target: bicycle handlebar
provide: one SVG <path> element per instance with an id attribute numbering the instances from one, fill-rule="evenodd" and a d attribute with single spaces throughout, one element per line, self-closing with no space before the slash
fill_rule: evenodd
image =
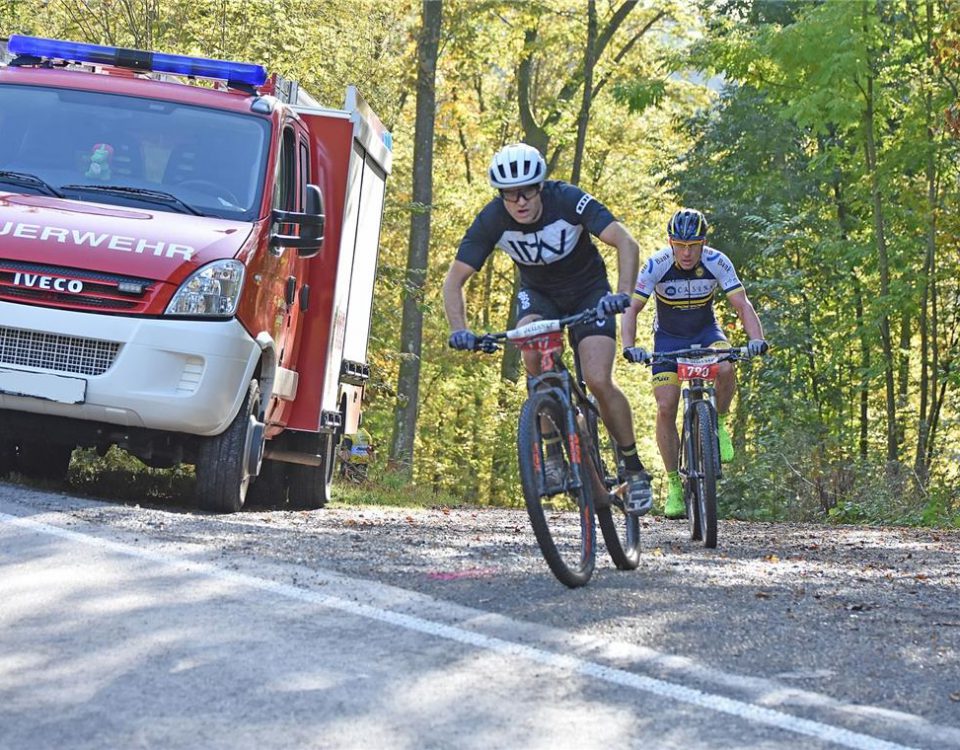
<path id="1" fill-rule="evenodd" d="M 507 341 L 525 340 L 534 337 L 561 331 L 571 326 L 589 323 L 602 319 L 595 308 L 590 308 L 581 312 L 557 319 L 541 319 L 517 328 L 499 332 L 489 333 L 479 336 L 474 350 L 493 354 L 501 348 L 500 342 Z"/>
<path id="2" fill-rule="evenodd" d="M 674 362 L 682 358 L 706 358 L 710 357 L 715 358 L 717 362 L 729 361 L 734 362 L 753 358 L 747 347 L 737 347 L 726 349 L 716 349 L 699 347 L 666 352 L 651 352 L 642 363 L 649 366 L 656 364 Z"/>

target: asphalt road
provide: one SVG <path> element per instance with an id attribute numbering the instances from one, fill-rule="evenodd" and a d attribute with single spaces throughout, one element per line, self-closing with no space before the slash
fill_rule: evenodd
<path id="1" fill-rule="evenodd" d="M 720 550 L 706 551 L 685 539 L 682 525 L 646 520 L 644 558 L 639 571 L 620 573 L 603 561 L 590 586 L 573 592 L 555 582 L 539 558 L 522 511 L 336 508 L 310 513 L 257 511 L 216 518 L 187 508 L 129 507 L 0 483 L 0 748 L 611 748 L 960 748 L 960 534 L 944 532 L 723 523 Z"/>

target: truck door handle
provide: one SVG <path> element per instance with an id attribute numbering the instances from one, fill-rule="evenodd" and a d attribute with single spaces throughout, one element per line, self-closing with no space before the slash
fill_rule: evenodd
<path id="1" fill-rule="evenodd" d="M 300 289 L 300 308 L 302 312 L 306 312 L 309 307 L 309 296 L 310 288 L 308 284 L 303 284 Z"/>
<path id="2" fill-rule="evenodd" d="M 297 280 L 295 276 L 289 276 L 286 282 L 285 297 L 285 301 L 288 306 L 292 305 L 296 298 L 296 294 Z"/>

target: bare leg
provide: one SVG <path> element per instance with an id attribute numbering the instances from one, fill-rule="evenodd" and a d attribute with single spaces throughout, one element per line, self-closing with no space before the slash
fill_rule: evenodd
<path id="1" fill-rule="evenodd" d="M 540 372 L 540 352 L 523 350 L 521 354 L 526 371 L 530 375 L 538 375 Z M 518 320 L 517 325 L 518 328 L 538 320 L 542 319 L 542 315 L 532 314 Z"/>
<path id="2" fill-rule="evenodd" d="M 725 414 L 729 411 L 736 388 L 735 370 L 732 363 L 728 362 L 720 363 L 715 389 L 716 387 L 716 392 L 717 410 L 719 414 Z"/>
<path id="3" fill-rule="evenodd" d="M 623 446 L 635 443 L 632 415 L 628 399 L 613 380 L 612 372 L 617 342 L 605 336 L 590 336 L 581 340 L 578 348 L 583 375 L 588 388 L 594 394 L 603 421 L 618 444 Z"/>
<path id="4" fill-rule="evenodd" d="M 680 439 L 676 424 L 680 392 L 680 387 L 676 385 L 661 385 L 654 388 L 654 393 L 657 404 L 656 433 L 658 446 L 665 468 L 668 472 L 677 471 L 680 443 Z"/>

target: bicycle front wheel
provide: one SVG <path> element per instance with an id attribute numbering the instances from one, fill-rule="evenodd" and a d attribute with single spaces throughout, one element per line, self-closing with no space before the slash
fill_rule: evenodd
<path id="1" fill-rule="evenodd" d="M 716 462 L 718 449 L 713 414 L 707 402 L 702 401 L 696 404 L 695 418 L 697 449 L 697 460 L 695 467 L 698 477 L 697 499 L 698 503 L 700 528 L 704 547 L 715 548 L 717 544 Z"/>
<path id="2" fill-rule="evenodd" d="M 626 513 L 621 500 L 617 498 L 610 499 L 609 492 L 605 498 L 593 498 L 596 515 L 609 556 L 619 570 L 633 570 L 637 568 L 640 560 L 640 527 L 639 516 Z M 613 489 L 624 482 L 624 474 L 616 442 L 604 425 L 599 424 L 597 412 L 588 409 L 586 419 L 591 441 L 591 469 L 596 471 L 603 486 Z"/>
<path id="3" fill-rule="evenodd" d="M 575 588 L 585 585 L 592 575 L 595 563 L 595 530 L 592 500 L 582 481 L 579 487 L 574 487 L 572 465 L 580 462 L 580 456 L 571 454 L 571 442 L 568 438 L 566 405 L 549 393 L 534 393 L 522 407 L 518 429 L 518 460 L 520 477 L 527 509 L 536 538 L 544 558 L 555 577 L 568 587 Z M 549 439 L 562 438 L 554 444 L 550 460 L 555 466 L 548 479 L 546 468 L 547 453 L 544 436 Z"/>
<path id="4" fill-rule="evenodd" d="M 702 539 L 698 498 L 699 493 L 696 467 L 699 447 L 695 420 L 692 415 L 685 415 L 681 437 L 680 473 L 683 478 L 683 492 L 690 537 L 694 542 Z"/>

